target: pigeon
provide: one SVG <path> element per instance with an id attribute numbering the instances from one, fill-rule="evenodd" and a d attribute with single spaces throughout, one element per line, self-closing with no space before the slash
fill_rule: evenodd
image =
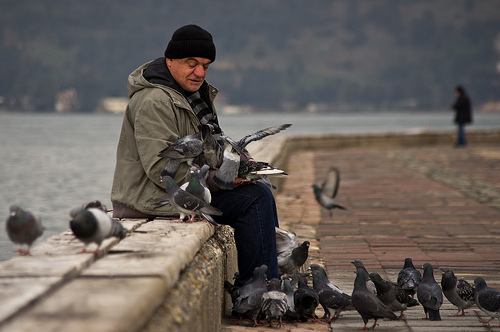
<path id="1" fill-rule="evenodd" d="M 243 160 L 247 161 L 252 158 L 245 151 L 246 146 L 250 143 L 280 132 L 291 126 L 291 124 L 284 124 L 263 129 L 251 134 L 245 136 L 238 141 L 235 141 L 231 138 L 227 136 L 221 136 L 221 138 L 223 149 L 223 159 L 221 165 L 215 174 L 213 179 L 216 185 L 221 189 L 230 190 L 234 188 L 235 177 L 237 177 L 240 166 L 240 161 Z"/>
<path id="2" fill-rule="evenodd" d="M 396 321 L 397 317 L 385 304 L 381 302 L 377 296 L 367 289 L 366 284 L 369 279 L 369 276 L 365 269 L 361 267 L 357 267 L 356 276 L 354 283 L 354 289 L 351 296 L 352 304 L 361 316 L 364 323 L 363 331 L 367 329 L 367 323 L 369 319 L 374 319 L 375 321 L 373 325 L 368 329 L 374 329 L 377 325 L 377 319 L 386 318 Z"/>
<path id="3" fill-rule="evenodd" d="M 367 278 L 366 283 L 367 281 L 367 285 L 366 285 L 368 289 L 369 290 L 375 295 L 377 295 L 377 290 L 373 282 L 370 278 Z M 364 265 L 362 261 L 358 259 L 355 259 L 355 260 L 351 262 L 356 268 L 362 268 L 369 276 L 369 274 Z"/>
<path id="4" fill-rule="evenodd" d="M 297 313 L 295 308 L 294 297 L 294 291 L 291 285 L 291 283 L 289 279 L 284 279 L 283 282 L 283 290 L 287 296 L 287 302 L 288 308 L 284 316 L 287 320 L 289 320 L 294 321 L 298 319 Z"/>
<path id="5" fill-rule="evenodd" d="M 465 309 L 471 307 L 474 303 L 474 289 L 468 282 L 463 279 L 459 279 L 456 277 L 451 269 L 446 269 L 442 275 L 441 286 L 443 293 L 450 303 L 457 306 L 458 310 L 456 314 L 450 316 L 450 317 L 465 316 Z M 460 311 L 462 312 L 460 315 Z"/>
<path id="6" fill-rule="evenodd" d="M 200 124 L 198 127 L 201 135 L 201 139 L 203 143 L 203 153 L 205 161 L 210 169 L 217 169 L 221 166 L 223 159 L 223 153 L 224 141 L 222 141 L 220 134 L 215 132 L 215 128 L 213 124 Z"/>
<path id="7" fill-rule="evenodd" d="M 184 136 L 171 144 L 157 155 L 157 156 L 168 159 L 165 167 L 160 176 L 169 176 L 173 178 L 180 164 L 184 162 L 191 166 L 194 158 L 200 155 L 203 151 L 203 142 L 201 139 L 201 133 L 199 132 L 195 134 Z"/>
<path id="8" fill-rule="evenodd" d="M 298 238 L 295 233 L 284 230 L 277 227 L 276 228 L 277 251 L 279 272 L 280 276 L 285 275 L 294 275 L 298 273 L 299 269 L 307 261 L 310 242 L 305 240 L 299 247 L 298 242 Z"/>
<path id="9" fill-rule="evenodd" d="M 439 310 L 443 302 L 443 296 L 440 285 L 435 281 L 433 274 L 433 266 L 429 263 L 425 263 L 423 267 L 423 276 L 417 290 L 417 299 L 422 305 L 426 314 L 425 319 L 429 319 L 431 321 L 440 321 L 441 319 Z"/>
<path id="10" fill-rule="evenodd" d="M 243 315 L 250 314 L 255 326 L 259 325 L 257 319 L 261 309 L 261 299 L 263 294 L 267 291 L 266 278 L 267 266 L 263 265 L 254 269 L 254 274 L 252 280 L 247 283 L 240 288 L 239 288 L 235 298 L 232 310 L 233 314 L 240 316 L 240 322 Z"/>
<path id="11" fill-rule="evenodd" d="M 163 175 L 162 180 L 166 185 L 167 197 L 169 204 L 175 208 L 180 213 L 180 217 L 176 222 L 181 222 L 187 215 L 189 218 L 188 222 L 193 222 L 195 216 L 201 216 L 206 220 L 213 225 L 218 225 L 210 215 L 215 215 L 220 216 L 223 212 L 219 210 L 193 195 L 181 189 L 171 177 Z M 160 201 L 155 204 L 164 204 Z"/>
<path id="12" fill-rule="evenodd" d="M 294 304 L 298 317 L 299 321 L 306 322 L 310 317 L 316 321 L 317 315 L 316 317 L 315 311 L 319 304 L 319 296 L 317 291 L 309 287 L 307 283 L 307 278 L 303 277 L 298 280 L 298 287 L 294 294 Z"/>
<path id="13" fill-rule="evenodd" d="M 191 175 L 189 181 L 183 184 L 180 188 L 202 200 L 209 205 L 211 201 L 211 195 L 210 191 L 206 185 L 206 176 L 209 169 L 209 166 L 205 164 L 200 170 L 197 166 L 192 166 L 190 170 Z"/>
<path id="14" fill-rule="evenodd" d="M 324 310 L 325 314 L 323 318 L 330 322 L 334 321 L 340 317 L 340 312 L 346 310 L 352 310 L 355 308 L 352 306 L 351 297 L 347 294 L 338 292 L 329 287 L 327 283 L 327 278 L 318 270 L 312 270 L 313 282 L 313 288 L 317 291 L 319 298 L 319 302 L 322 306 Z"/>
<path id="15" fill-rule="evenodd" d="M 337 195 L 338 189 L 340 182 L 340 174 L 338 169 L 334 167 L 331 167 L 328 172 L 326 178 L 320 187 L 314 183 L 312 186 L 316 200 L 321 206 L 328 210 L 330 218 L 333 214 L 333 209 L 337 208 L 345 210 L 347 209 L 345 207 L 337 203 L 334 199 Z"/>
<path id="16" fill-rule="evenodd" d="M 70 215 L 72 218 L 70 221 L 70 227 L 75 237 L 84 242 L 85 246 L 83 250 L 78 253 L 87 253 L 87 246 L 91 243 L 96 243 L 97 247 L 93 253 L 97 256 L 99 248 L 104 239 L 111 237 L 118 237 L 120 240 L 126 237 L 127 232 L 121 223 L 113 219 L 105 212 L 101 209 L 96 207 L 91 207 L 86 209 L 82 208 L 76 208 L 70 211 Z"/>
<path id="17" fill-rule="evenodd" d="M 9 237 L 12 242 L 18 245 L 17 252 L 21 255 L 31 255 L 31 247 L 35 240 L 43 234 L 44 228 L 42 225 L 40 216 L 34 215 L 28 211 L 26 211 L 16 205 L 11 205 L 9 210 L 10 214 L 6 222 L 6 230 Z M 22 249 L 23 244 L 27 244 L 27 251 Z"/>
<path id="18" fill-rule="evenodd" d="M 482 277 L 477 277 L 474 281 L 474 287 L 475 291 L 474 295 L 475 303 L 479 309 L 492 318 L 486 321 L 480 321 L 484 324 L 488 324 L 492 319 L 498 318 L 500 322 L 500 290 L 487 286 L 486 282 Z M 499 325 L 496 327 L 500 327 L 500 324 Z"/>
<path id="19" fill-rule="evenodd" d="M 398 285 L 392 282 L 385 280 L 377 273 L 370 273 L 369 277 L 373 282 L 376 288 L 377 292 L 377 296 L 392 312 L 398 311 L 402 312 L 399 317 L 400 319 L 404 316 L 403 311 L 407 310 L 408 307 L 416 306 L 419 305 L 418 301 L 414 299 L 409 295 Z"/>
<path id="20" fill-rule="evenodd" d="M 270 282 L 265 293 L 262 294 L 261 301 L 261 313 L 268 322 L 270 327 L 272 327 L 272 322 L 278 320 L 277 328 L 283 326 L 282 319 L 288 308 L 287 300 L 287 296 L 284 291 L 280 290 L 280 283 L 279 279 L 275 278 L 270 281 Z"/>
<path id="21" fill-rule="evenodd" d="M 326 271 L 319 265 L 314 263 L 310 265 L 311 272 L 312 271 L 319 271 L 319 272 L 322 276 L 322 278 L 324 278 L 326 284 L 332 289 L 337 292 L 342 293 L 341 289 L 337 286 L 332 283 L 330 283 L 332 282 L 328 279 Z"/>
<path id="22" fill-rule="evenodd" d="M 411 258 L 406 258 L 404 264 L 403 268 L 398 275 L 397 284 L 410 295 L 413 297 L 417 290 L 422 277 L 420 272 L 414 266 Z"/>
<path id="23" fill-rule="evenodd" d="M 275 176 L 286 177 L 288 174 L 284 172 L 284 171 L 272 166 L 265 162 L 260 162 L 252 160 L 240 160 L 238 172 L 238 177 L 246 180 L 246 181 L 254 183 L 255 181 L 260 180 L 270 188 L 275 190 L 278 188 L 274 185 L 273 185 L 268 176 Z"/>

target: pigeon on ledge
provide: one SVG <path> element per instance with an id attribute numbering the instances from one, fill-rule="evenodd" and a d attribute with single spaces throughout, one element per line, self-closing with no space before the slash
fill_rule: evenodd
<path id="1" fill-rule="evenodd" d="M 31 255 L 30 251 L 31 247 L 35 240 L 43 234 L 44 228 L 42 225 L 40 217 L 22 209 L 16 205 L 11 205 L 9 210 L 10 214 L 6 222 L 6 230 L 10 240 L 19 246 L 15 252 L 17 252 L 21 255 Z M 22 250 L 22 245 L 27 244 L 27 250 Z"/>

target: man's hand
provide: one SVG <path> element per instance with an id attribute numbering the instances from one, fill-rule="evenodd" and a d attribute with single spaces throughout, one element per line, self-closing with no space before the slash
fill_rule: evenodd
<path id="1" fill-rule="evenodd" d="M 251 182 L 243 178 L 237 177 L 235 179 L 234 185 L 235 189 L 237 187 L 251 183 Z"/>

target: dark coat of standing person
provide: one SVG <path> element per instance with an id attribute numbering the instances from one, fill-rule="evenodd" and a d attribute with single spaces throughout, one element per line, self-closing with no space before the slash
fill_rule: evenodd
<path id="1" fill-rule="evenodd" d="M 470 98 L 462 86 L 457 86 L 455 89 L 456 99 L 452 107 L 455 112 L 455 116 L 454 121 L 457 125 L 457 139 L 456 146 L 465 146 L 467 143 L 465 132 L 465 125 L 472 123 L 473 119 L 472 114 L 472 106 Z"/>
<path id="2" fill-rule="evenodd" d="M 198 133 L 200 125 L 211 125 L 215 133 L 222 134 L 213 100 L 219 91 L 205 80 L 210 65 L 215 61 L 216 51 L 212 36 L 208 31 L 194 24 L 190 24 L 177 29 L 173 34 L 163 56 L 141 66 L 129 75 L 127 88 L 130 100 L 125 113 L 117 149 L 115 170 L 111 195 L 113 207 L 113 218 L 137 218 L 174 217 L 177 213 L 171 205 L 154 204 L 165 195 L 165 184 L 161 182 L 160 176 L 165 168 L 168 160 L 159 156 L 158 153 L 185 136 Z M 212 192 L 211 205 L 223 212 L 221 216 L 213 216 L 217 223 L 230 225 L 235 231 L 235 239 L 238 255 L 239 278 L 235 283 L 240 286 L 253 277 L 254 268 L 266 264 L 268 279 L 278 278 L 278 269 L 275 227 L 279 226 L 274 198 L 269 188 L 260 182 L 250 183 L 240 178 L 235 178 L 235 187 L 230 190 L 223 190 L 217 187 L 213 181 L 209 182 L 216 170 L 211 170 L 207 183 Z M 190 164 L 182 163 L 175 171 L 172 177 L 179 186 L 190 179 Z M 202 154 L 193 161 L 200 166 L 208 164 Z"/>

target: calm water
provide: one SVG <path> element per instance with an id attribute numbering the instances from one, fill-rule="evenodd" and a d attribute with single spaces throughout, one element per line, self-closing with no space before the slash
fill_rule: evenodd
<path id="1" fill-rule="evenodd" d="M 98 199 L 110 207 L 111 203 L 109 198 L 115 161 L 115 152 L 122 121 L 122 115 L 63 115 L 55 114 L 33 115 L 5 114 L 0 114 L 0 224 L 0 260 L 11 258 L 16 247 L 9 241 L 4 229 L 4 221 L 8 215 L 8 209 L 11 204 L 17 204 L 33 212 L 40 214 L 46 229 L 42 239 L 62 232 L 68 229 L 69 211 L 85 202 Z M 240 115 L 221 115 L 221 125 L 226 134 L 236 139 L 262 128 L 283 123 L 290 123 L 294 125 L 278 135 L 333 133 L 398 132 L 420 130 L 427 126 L 431 130 L 455 130 L 451 120 L 452 112 L 412 113 L 345 114 L 323 115 L 293 114 Z M 473 129 L 500 128 L 500 114 L 476 114 Z"/>

